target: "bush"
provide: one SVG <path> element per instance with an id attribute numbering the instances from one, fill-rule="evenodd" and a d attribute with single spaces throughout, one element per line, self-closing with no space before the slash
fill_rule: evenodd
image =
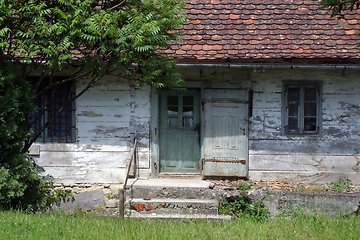
<path id="1" fill-rule="evenodd" d="M 259 221 L 267 219 L 270 215 L 270 212 L 267 210 L 262 202 L 254 201 L 247 195 L 247 190 L 249 190 L 252 188 L 246 183 L 235 184 L 236 188 L 241 191 L 240 196 L 236 197 L 232 197 L 224 200 L 220 203 L 219 210 L 219 214 L 229 214 L 239 218 L 240 217 L 249 217 Z"/>
<path id="2" fill-rule="evenodd" d="M 0 208 L 5 209 L 13 208 L 20 209 L 34 209 L 45 208 L 51 204 L 54 198 L 51 192 L 52 186 L 52 182 L 50 176 L 42 177 L 37 173 L 41 170 L 29 156 L 27 152 L 24 148 L 24 144 L 32 131 L 28 127 L 27 115 L 35 110 L 33 103 L 34 95 L 31 91 L 30 85 L 22 76 L 20 70 L 15 67 L 10 62 L 0 59 Z"/>

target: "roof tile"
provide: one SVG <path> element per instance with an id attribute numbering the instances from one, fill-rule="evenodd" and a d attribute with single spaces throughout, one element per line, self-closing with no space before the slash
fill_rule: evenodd
<path id="1" fill-rule="evenodd" d="M 360 40 L 355 34 L 360 33 L 360 9 L 344 14 L 343 19 L 329 17 L 329 13 L 325 10 L 318 10 L 318 0 L 244 0 L 240 1 L 234 0 L 187 0 L 188 3 L 184 10 L 188 15 L 188 22 L 181 28 L 184 32 L 183 41 L 173 43 L 172 50 L 165 50 L 166 53 L 180 59 L 212 59 L 266 58 L 355 58 L 360 59 L 360 48 L 356 47 Z"/>

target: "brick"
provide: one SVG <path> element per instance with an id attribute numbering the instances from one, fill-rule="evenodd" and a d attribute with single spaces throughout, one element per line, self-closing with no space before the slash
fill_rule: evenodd
<path id="1" fill-rule="evenodd" d="M 145 205 L 140 203 L 136 204 L 138 203 L 133 203 L 132 205 L 135 209 L 139 211 L 143 211 L 145 207 Z"/>
<path id="2" fill-rule="evenodd" d="M 155 209 L 153 205 L 151 204 L 149 205 L 145 205 L 145 210 L 147 211 Z"/>

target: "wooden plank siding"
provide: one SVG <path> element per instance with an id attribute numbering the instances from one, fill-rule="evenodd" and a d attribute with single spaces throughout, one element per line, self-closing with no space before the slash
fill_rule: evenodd
<path id="1" fill-rule="evenodd" d="M 126 162 L 130 157 L 130 151 L 133 144 L 134 137 L 138 138 L 138 164 L 140 177 L 148 177 L 149 173 L 150 145 L 149 139 L 150 113 L 150 92 L 148 87 L 138 88 L 127 80 L 110 76 L 102 80 L 89 90 L 76 101 L 76 142 L 72 144 L 36 144 L 40 149 L 40 155 L 34 157 L 39 165 L 43 167 L 47 173 L 52 175 L 57 183 L 121 183 L 124 178 Z M 77 91 L 81 91 L 87 82 L 80 82 L 77 86 Z"/>
<path id="2" fill-rule="evenodd" d="M 360 184 L 360 83 L 359 79 L 360 73 L 359 69 L 329 68 L 265 68 L 261 70 L 252 68 L 192 67 L 179 68 L 187 85 L 195 84 L 212 88 L 236 88 L 253 90 L 252 115 L 249 119 L 249 178 L 253 180 L 264 179 L 297 182 L 329 183 L 342 176 L 347 176 L 355 183 Z M 141 177 L 150 177 L 152 155 L 150 147 L 155 140 L 150 138 L 150 123 L 153 116 L 155 127 L 157 117 L 151 115 L 151 99 L 150 88 L 146 87 L 140 89 L 133 86 L 127 80 L 110 77 L 95 86 L 76 101 L 76 115 L 77 139 L 75 144 L 37 144 L 40 148 L 40 156 L 34 156 L 40 166 L 45 168 L 46 172 L 54 176 L 56 182 L 93 183 L 118 183 L 122 181 L 125 170 L 125 160 L 128 159 L 133 138 L 137 136 L 139 140 L 139 171 Z M 287 81 L 313 81 L 320 82 L 322 86 L 322 109 L 321 124 L 322 130 L 320 136 L 305 136 L 283 135 L 282 130 L 282 84 Z M 81 90 L 83 85 L 79 83 L 77 91 Z"/>

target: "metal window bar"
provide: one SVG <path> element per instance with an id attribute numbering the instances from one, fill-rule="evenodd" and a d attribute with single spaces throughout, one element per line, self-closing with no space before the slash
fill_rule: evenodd
<path id="1" fill-rule="evenodd" d="M 46 109 L 42 116 L 36 122 L 33 127 L 34 132 L 33 135 L 39 132 L 42 126 L 54 116 L 67 100 L 69 96 L 69 94 L 73 95 L 75 93 L 71 91 L 72 82 L 68 82 L 59 86 L 55 89 L 51 89 L 45 94 L 41 96 L 35 100 L 35 104 L 38 108 L 38 112 L 31 115 L 29 117 L 30 122 L 35 120 L 39 115 L 42 110 L 46 107 Z M 75 138 L 73 133 L 75 132 L 75 121 L 73 121 L 75 112 L 75 107 L 73 102 L 65 108 L 62 112 L 45 130 L 41 136 L 37 141 L 40 142 L 58 142 L 65 143 L 74 142 Z M 40 89 L 44 88 L 50 83 L 44 80 Z"/>
<path id="2" fill-rule="evenodd" d="M 135 176 L 136 174 L 136 168 L 137 150 L 137 139 L 135 139 L 134 142 L 134 146 L 131 152 L 131 156 L 128 164 L 127 165 L 123 187 L 119 190 L 119 216 L 120 218 L 124 218 L 125 213 L 124 211 L 124 207 L 126 200 L 126 196 L 125 194 L 127 183 L 128 178 L 130 173 L 131 167 L 132 162 L 134 162 Z"/>

